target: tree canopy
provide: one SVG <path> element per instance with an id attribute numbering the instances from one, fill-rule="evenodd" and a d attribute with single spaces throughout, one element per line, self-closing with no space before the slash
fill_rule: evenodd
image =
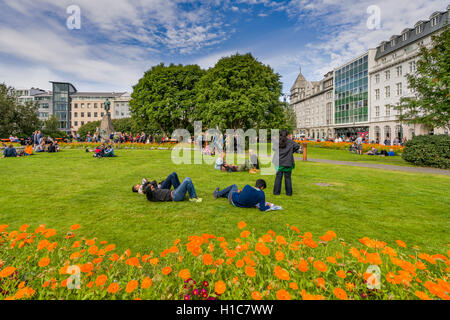
<path id="1" fill-rule="evenodd" d="M 37 116 L 38 106 L 37 102 L 28 102 L 24 104 L 19 104 L 11 86 L 10 88 L 5 84 L 0 84 L 0 137 L 8 137 L 10 134 L 20 136 L 27 136 L 33 134 L 31 133 L 41 127 L 41 122 Z"/>
<path id="2" fill-rule="evenodd" d="M 416 62 L 417 69 L 417 73 L 407 75 L 408 83 L 409 87 L 414 91 L 415 96 L 411 97 L 402 98 L 399 106 L 394 107 L 400 111 L 399 120 L 411 123 L 425 124 L 430 128 L 445 128 L 450 131 L 450 47 L 450 28 L 448 25 L 441 33 L 432 37 L 433 44 L 431 48 L 421 47 L 420 52 L 420 59 Z"/>
<path id="3" fill-rule="evenodd" d="M 272 68 L 257 61 L 250 53 L 242 55 L 238 54 L 220 59 L 214 67 L 208 70 L 206 74 L 199 82 L 196 88 L 198 105 L 196 109 L 197 118 L 202 120 L 207 127 L 219 127 L 220 130 L 241 128 L 245 130 L 251 128 L 257 129 L 264 128 L 273 128 L 286 125 L 287 117 L 280 98 L 282 94 L 282 87 L 279 74 L 275 73 Z"/>
<path id="4" fill-rule="evenodd" d="M 140 126 L 149 129 L 157 129 L 164 135 L 170 135 L 175 129 L 182 128 L 190 128 L 196 103 L 196 94 L 194 90 L 196 84 L 206 72 L 197 65 L 176 65 L 172 64 L 168 66 L 161 64 L 149 69 L 135 86 L 130 103 L 130 110 L 134 121 Z"/>

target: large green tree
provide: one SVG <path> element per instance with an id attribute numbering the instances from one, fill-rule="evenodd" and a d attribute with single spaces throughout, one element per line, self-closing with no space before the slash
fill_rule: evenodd
<path id="1" fill-rule="evenodd" d="M 22 105 L 18 103 L 17 98 L 14 94 L 12 87 L 9 87 L 5 84 L 0 84 L 0 137 L 6 137 L 10 135 L 25 136 L 31 135 L 36 129 L 40 128 L 41 122 L 37 116 L 38 106 L 37 102 L 28 102 Z"/>
<path id="2" fill-rule="evenodd" d="M 407 75 L 408 85 L 414 92 L 416 96 L 410 97 L 402 98 L 400 104 L 395 107 L 400 113 L 399 120 L 408 123 L 424 124 L 431 128 L 445 128 L 450 131 L 450 27 L 447 25 L 443 31 L 437 35 L 432 36 L 432 47 L 429 48 L 422 46 L 420 50 L 420 57 L 416 64 L 417 68 L 416 73 Z"/>
<path id="3" fill-rule="evenodd" d="M 193 116 L 196 103 L 196 94 L 194 90 L 196 84 L 206 72 L 197 65 L 176 65 L 172 64 L 168 66 L 161 64 L 150 68 L 133 88 L 132 99 L 130 102 L 130 108 L 133 120 L 140 126 L 153 133 L 158 130 L 164 135 L 170 135 L 175 129 L 192 127 Z"/>
<path id="4" fill-rule="evenodd" d="M 222 130 L 227 129 L 236 129 L 241 128 L 245 130 L 251 128 L 257 129 L 264 128 L 276 128 L 285 127 L 287 118 L 284 103 L 279 100 L 282 95 L 282 85 L 280 81 L 280 75 L 274 72 L 272 68 L 256 60 L 249 52 L 243 55 L 237 54 L 220 59 L 214 67 L 208 70 L 206 74 L 197 85 L 198 104 L 197 110 L 197 118 L 202 120 L 207 127 L 217 127 Z"/>

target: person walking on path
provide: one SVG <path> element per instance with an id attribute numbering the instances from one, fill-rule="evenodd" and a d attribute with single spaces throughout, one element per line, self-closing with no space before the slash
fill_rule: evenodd
<path id="1" fill-rule="evenodd" d="M 287 130 L 281 130 L 279 140 L 275 142 L 274 149 L 275 153 L 273 161 L 276 171 L 276 175 L 273 192 L 274 195 L 280 195 L 282 182 L 284 175 L 285 181 L 285 188 L 287 196 L 292 196 L 293 191 L 292 186 L 292 182 L 291 177 L 292 171 L 295 167 L 295 162 L 294 158 L 293 153 L 297 153 L 300 149 L 300 145 L 290 139 Z"/>

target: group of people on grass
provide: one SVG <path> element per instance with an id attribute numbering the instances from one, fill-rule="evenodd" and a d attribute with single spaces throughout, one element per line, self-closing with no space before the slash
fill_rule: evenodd
<path id="1" fill-rule="evenodd" d="M 102 158 L 115 157 L 114 150 L 112 146 L 113 145 L 108 145 L 105 143 L 104 143 L 91 150 L 91 149 L 88 148 L 87 147 L 86 152 L 90 153 L 94 153 L 93 156 L 93 157 L 98 158 Z"/>
<path id="2" fill-rule="evenodd" d="M 192 179 L 187 177 L 181 183 L 177 173 L 173 172 L 163 181 L 159 183 L 155 180 L 144 178 L 141 183 L 132 186 L 132 191 L 146 196 L 147 200 L 154 202 L 167 202 L 172 201 L 177 202 L 185 200 L 186 194 L 189 196 L 189 201 L 198 203 L 203 201 L 197 195 Z M 272 210 L 277 207 L 267 202 L 264 191 L 267 187 L 266 181 L 262 179 L 258 179 L 254 186 L 247 185 L 240 191 L 236 183 L 223 189 L 217 187 L 212 194 L 215 199 L 222 198 L 228 199 L 229 203 L 234 206 L 244 208 L 259 208 L 260 211 L 267 211 Z M 277 170 L 275 180 L 273 192 L 274 195 L 280 195 L 283 176 L 285 180 L 286 196 L 292 196 L 293 191 L 292 186 L 291 174 L 295 166 L 294 154 L 300 150 L 300 146 L 294 142 L 286 130 L 282 130 L 275 148 L 274 163 Z M 230 167 L 224 160 L 224 152 L 221 157 L 222 161 L 216 164 L 215 168 L 227 172 Z M 259 162 L 255 154 L 251 151 L 250 158 L 253 168 L 259 167 Z"/>

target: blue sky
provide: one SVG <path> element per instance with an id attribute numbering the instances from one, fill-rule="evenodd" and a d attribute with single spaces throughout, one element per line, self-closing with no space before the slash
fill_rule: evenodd
<path id="1" fill-rule="evenodd" d="M 302 72 L 308 80 L 319 80 L 326 72 L 397 34 L 407 27 L 411 27 L 419 20 L 427 20 L 434 11 L 445 11 L 448 4 L 443 1 L 391 0 L 374 1 L 334 0 L 201 0 L 195 1 L 177 0 L 0 0 L 0 82 L 17 87 L 38 87 L 49 90 L 51 80 L 72 82 L 80 91 L 132 91 L 132 87 L 150 66 L 161 63 L 199 64 L 203 68 L 212 67 L 220 58 L 237 52 L 244 53 L 251 52 L 259 61 L 269 65 L 281 75 L 285 93 L 289 92 L 301 66 Z M 81 10 L 81 30 L 69 30 L 65 24 L 69 15 L 66 11 L 69 5 L 78 5 Z M 367 8 L 373 4 L 380 8 L 380 29 L 369 30 L 367 26 L 369 15 Z"/>

